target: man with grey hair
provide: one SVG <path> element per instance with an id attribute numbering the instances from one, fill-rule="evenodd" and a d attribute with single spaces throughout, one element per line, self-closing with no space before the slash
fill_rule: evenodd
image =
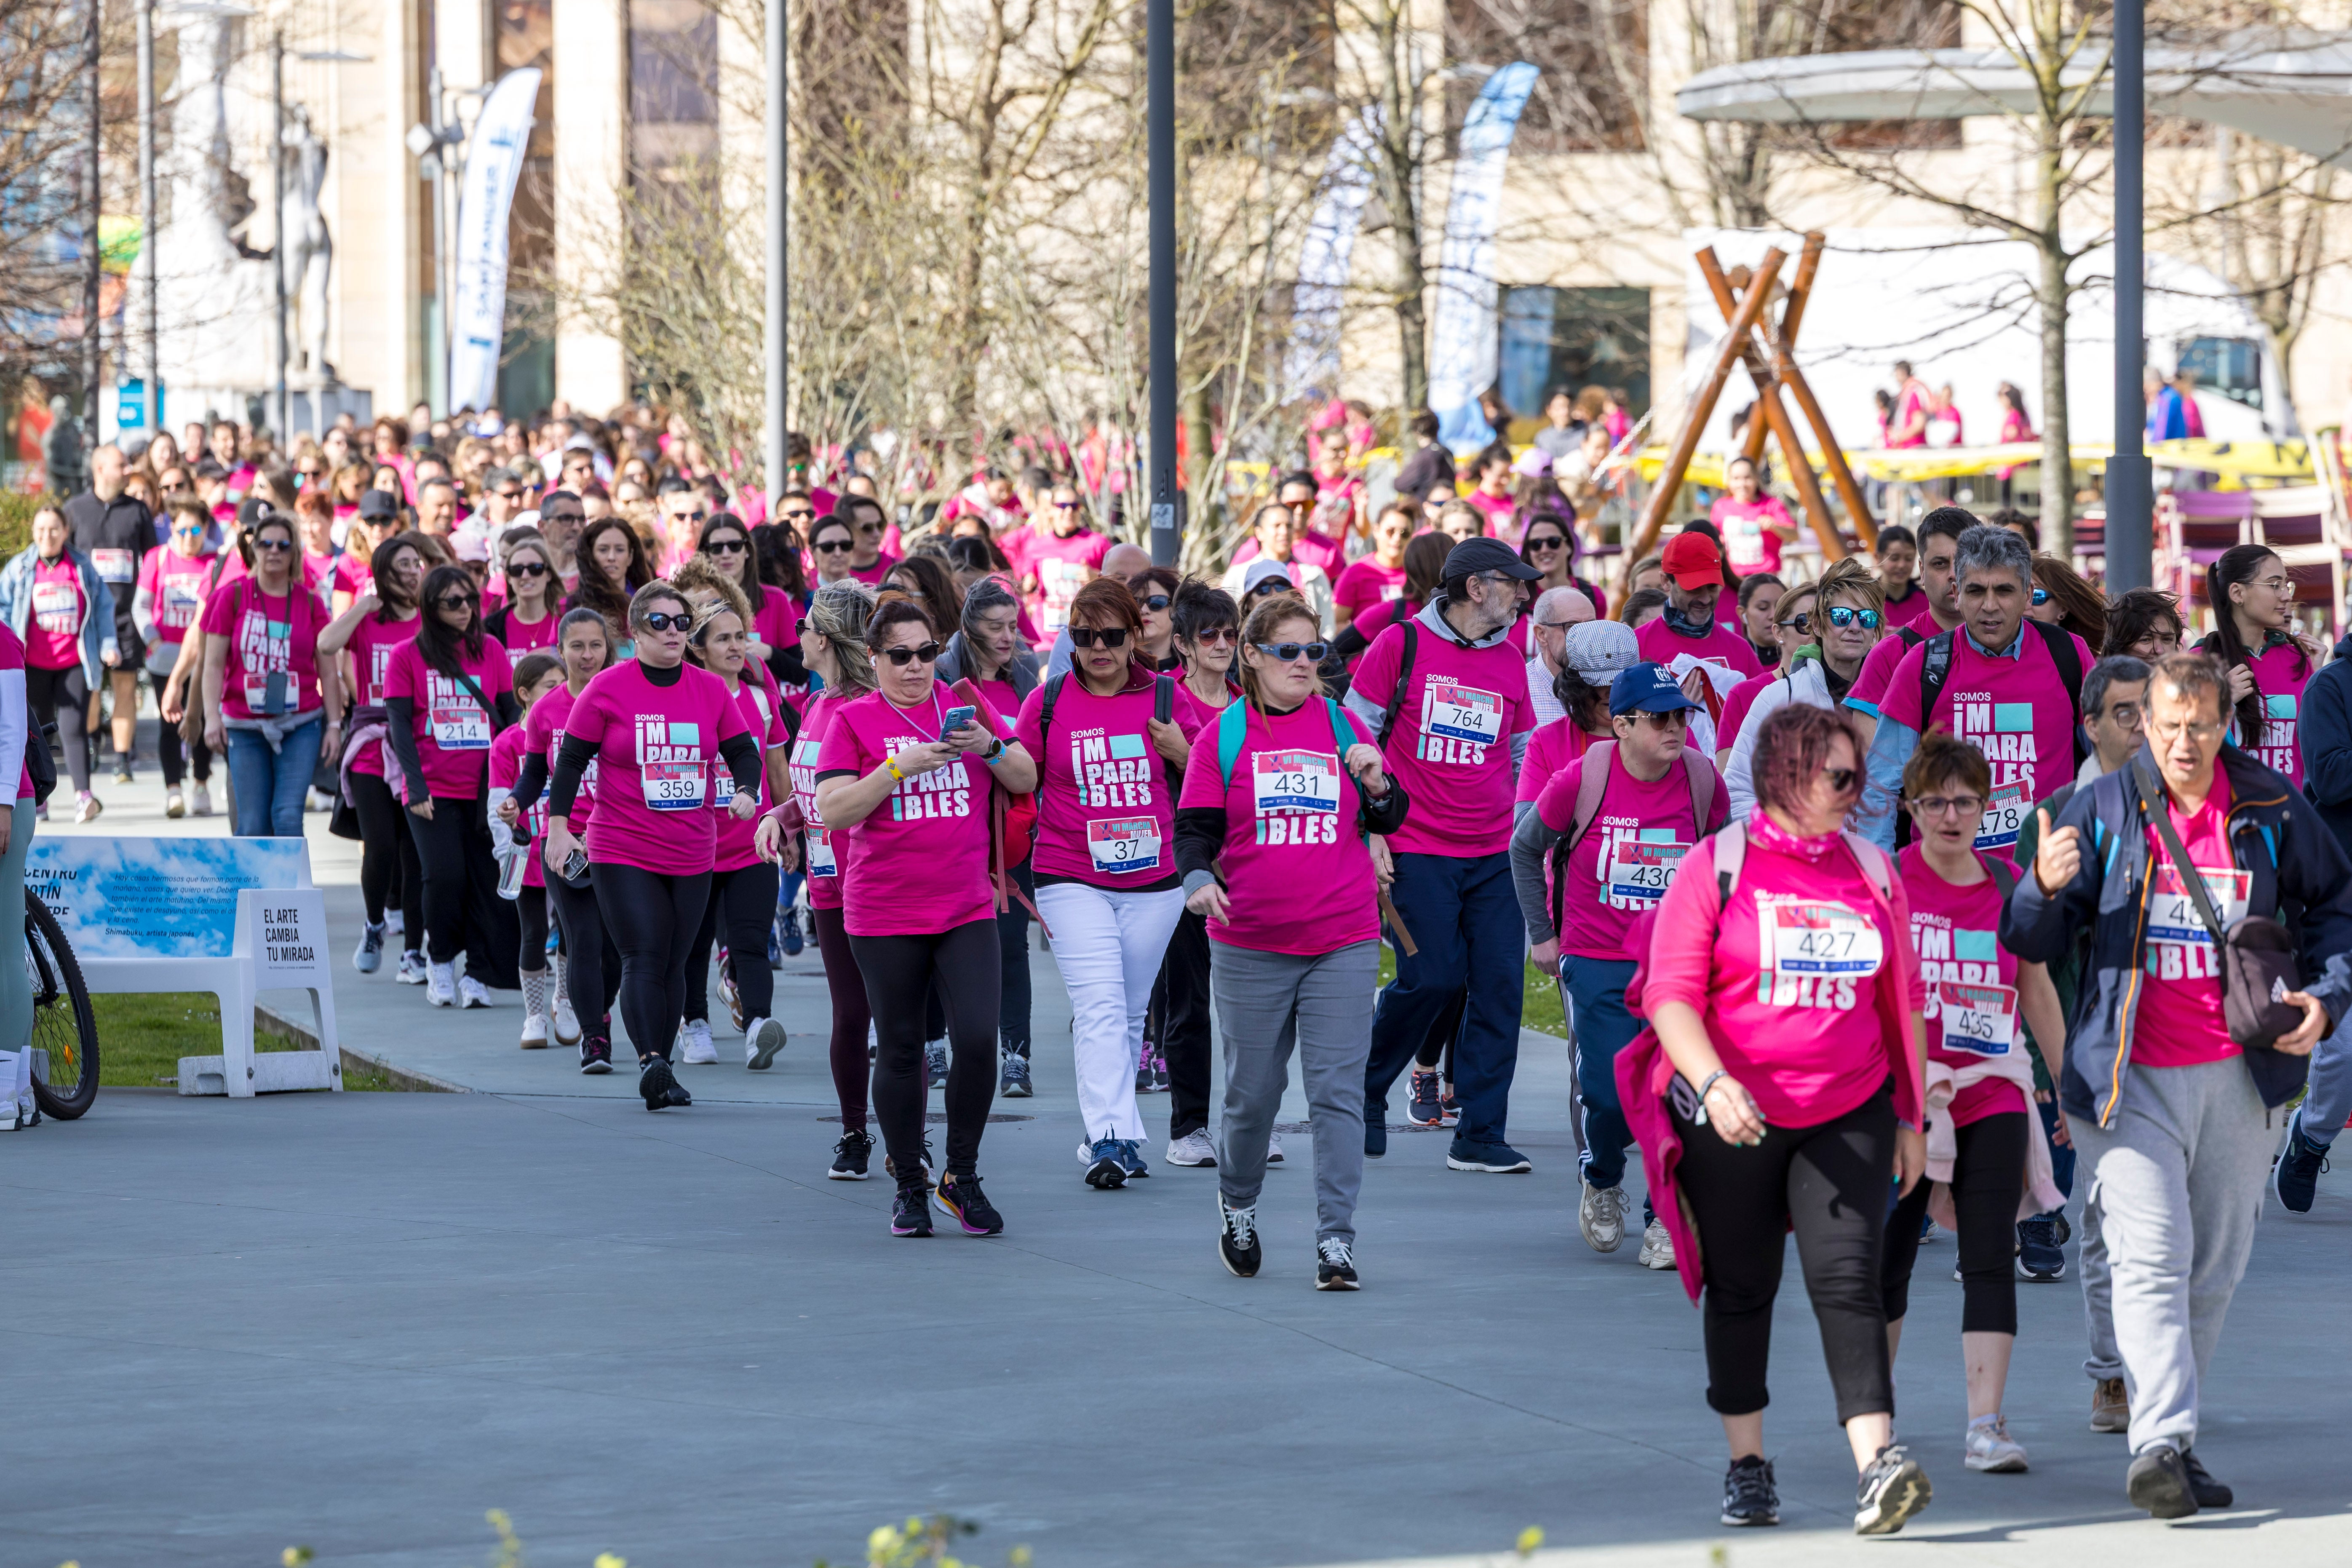
<path id="1" fill-rule="evenodd" d="M 434 537 L 447 540 L 457 526 L 457 500 L 454 481 L 446 477 L 438 476 L 420 481 L 416 489 L 417 531 Z"/>
<path id="2" fill-rule="evenodd" d="M 1898 664 L 1879 703 L 1879 718 L 1869 751 L 1861 805 L 1861 831 L 1890 851 L 1897 846 L 1902 774 L 1922 732 L 1937 727 L 1980 749 L 1991 767 L 1992 793 L 1973 843 L 1978 850 L 2012 858 L 2018 833 L 2033 803 L 2073 777 L 2077 765 L 2076 719 L 2082 672 L 2093 663 L 2087 645 L 2062 628 L 2027 617 L 2032 584 L 2031 553 L 2015 533 L 1979 524 L 1961 534 L 1953 555 L 1961 624 L 1913 647 Z"/>
<path id="3" fill-rule="evenodd" d="M 1596 610 L 1591 599 L 1578 588 L 1565 586 L 1548 589 L 1537 597 L 1530 610 L 1535 652 L 1527 664 L 1528 690 L 1538 728 L 1563 717 L 1564 710 L 1552 691 L 1561 665 L 1564 640 L 1570 627 L 1596 619 Z"/>
<path id="4" fill-rule="evenodd" d="M 123 657 L 109 674 L 113 704 L 111 731 L 117 755 L 115 779 L 120 784 L 131 783 L 139 678 L 144 662 L 144 646 L 131 611 L 140 563 L 158 542 L 152 513 L 144 502 L 126 492 L 127 463 L 121 447 L 107 442 L 91 451 L 89 467 L 90 489 L 71 498 L 63 508 L 72 548 L 87 556 L 112 595 L 116 615 L 115 637 Z"/>

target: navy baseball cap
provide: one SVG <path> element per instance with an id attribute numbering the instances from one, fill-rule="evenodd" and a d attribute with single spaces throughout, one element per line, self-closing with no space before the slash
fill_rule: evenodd
<path id="1" fill-rule="evenodd" d="M 1700 707 L 1684 692 L 1663 665 L 1650 660 L 1633 665 L 1617 673 L 1610 686 L 1610 710 L 1612 717 L 1637 711 L 1667 712 Z"/>

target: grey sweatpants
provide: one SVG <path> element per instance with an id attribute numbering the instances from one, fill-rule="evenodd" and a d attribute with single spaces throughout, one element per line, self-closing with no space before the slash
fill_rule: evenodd
<path id="1" fill-rule="evenodd" d="M 1287 1081 L 1287 1062 L 1296 1045 L 1307 1093 L 1313 1144 L 1318 1215 L 1317 1237 L 1355 1241 L 1352 1216 L 1362 1180 L 1364 1085 L 1377 979 L 1379 943 L 1370 940 L 1311 957 L 1271 953 L 1212 941 L 1212 989 L 1222 1035 L 1224 1088 L 1218 1151 L 1220 1189 L 1230 1207 L 1255 1205 L 1263 1185 L 1270 1135 Z"/>
<path id="2" fill-rule="evenodd" d="M 2231 1298 L 2249 1259 L 2270 1160 L 2286 1125 L 2284 1110 L 2266 1111 L 2242 1060 L 2232 1058 L 2189 1068 L 2128 1068 L 2117 1120 L 2105 1130 L 2089 1119 L 2069 1119 L 2083 1170 L 2087 1171 L 2084 1251 L 2095 1237 L 2105 1253 L 2105 1269 L 2083 1269 L 2091 1334 L 2093 1375 L 2123 1375 L 2130 1405 L 2129 1443 L 2135 1455 L 2159 1442 L 2185 1450 L 2196 1443 L 2200 1396 Z"/>

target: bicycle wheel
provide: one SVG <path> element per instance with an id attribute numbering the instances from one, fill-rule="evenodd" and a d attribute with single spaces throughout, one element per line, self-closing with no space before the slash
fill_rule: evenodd
<path id="1" fill-rule="evenodd" d="M 29 1044 L 47 1053 L 47 1082 L 35 1081 L 34 1092 L 43 1112 L 59 1120 L 75 1120 L 89 1110 L 98 1091 L 100 1073 L 99 1046 L 93 1010 L 78 963 L 53 915 L 29 889 L 26 893 L 26 964 L 34 997 L 34 1023 Z"/>

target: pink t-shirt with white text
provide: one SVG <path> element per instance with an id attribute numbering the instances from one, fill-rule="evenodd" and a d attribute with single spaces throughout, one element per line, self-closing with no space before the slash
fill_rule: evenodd
<path id="1" fill-rule="evenodd" d="M 1916 842 L 1903 848 L 1896 862 L 1908 900 L 1910 933 L 1925 993 L 1923 1012 L 1929 1058 L 1956 1068 L 1989 1058 L 2004 1058 L 2025 1048 L 2018 1003 L 2018 958 L 1997 942 L 2002 899 L 1991 874 L 1967 887 L 1950 883 L 1927 864 L 1923 848 Z M 2022 1089 L 2006 1079 L 1986 1078 L 1959 1091 L 1950 1105 L 1951 1122 L 1958 1127 L 1993 1114 L 2026 1110 Z"/>
<path id="2" fill-rule="evenodd" d="M 1785 506 L 1775 497 L 1764 496 L 1744 504 L 1727 495 L 1713 501 L 1708 515 L 1723 536 L 1725 557 L 1732 571 L 1743 577 L 1759 572 L 1778 572 L 1781 563 L 1782 540 L 1770 529 L 1795 526 Z"/>
<path id="3" fill-rule="evenodd" d="M 844 929 L 854 936 L 936 934 L 994 915 L 994 894 L 989 873 L 991 773 L 984 761 L 961 752 L 939 770 L 906 777 L 871 814 L 845 832 L 854 844 L 854 870 L 844 891 Z M 936 686 L 926 702 L 902 711 L 877 690 L 857 698 L 835 711 L 820 752 L 819 780 L 839 773 L 861 779 L 908 743 L 936 740 L 951 697 Z"/>
<path id="4" fill-rule="evenodd" d="M 1087 529 L 1064 537 L 1033 535 L 1025 552 L 1024 572 L 1035 578 L 1037 586 L 1033 597 L 1039 626 L 1050 640 L 1068 625 L 1070 603 L 1085 582 L 1098 572 L 1112 542 L 1106 536 Z"/>
<path id="5" fill-rule="evenodd" d="M 0 621 L 0 671 L 15 670 L 20 673 L 26 669 L 25 644 L 4 621 Z M 21 768 L 15 798 L 20 800 L 32 797 L 35 792 L 28 763 Z M 44 743 L 36 733 L 27 736 L 26 746 Z"/>
<path id="6" fill-rule="evenodd" d="M 222 711 L 226 718 L 240 720 L 289 716 L 318 710 L 320 700 L 317 669 L 317 639 L 330 619 L 324 606 L 306 589 L 289 586 L 288 594 L 274 596 L 264 592 L 256 579 L 248 577 L 217 589 L 206 601 L 199 625 L 204 634 L 226 637 L 226 665 L 222 689 Z M 268 705 L 271 675 L 286 675 L 279 706 L 273 710 Z"/>
<path id="7" fill-rule="evenodd" d="M 841 703 L 835 693 L 821 692 L 806 706 L 788 763 L 789 776 L 807 825 L 803 836 L 804 861 L 811 908 L 837 910 L 843 907 L 843 891 L 850 861 L 851 836 L 825 828 L 816 805 L 815 792 L 823 744 Z"/>
<path id="8" fill-rule="evenodd" d="M 1333 606 L 1348 608 L 1352 616 L 1360 618 L 1372 605 L 1402 596 L 1406 578 L 1403 568 L 1383 566 L 1374 557 L 1367 556 L 1349 564 L 1338 574 L 1333 591 Z"/>
<path id="9" fill-rule="evenodd" d="M 215 556 L 210 552 L 193 557 L 183 555 L 166 544 L 150 549 L 142 563 L 136 588 L 150 595 L 156 644 L 175 649 L 199 620 L 207 590 L 209 572 Z"/>
<path id="10" fill-rule="evenodd" d="M 25 641 L 28 666 L 47 669 L 73 668 L 80 664 L 79 634 L 89 609 L 89 597 L 82 585 L 79 566 L 69 553 L 50 562 L 36 561 Z"/>
<path id="11" fill-rule="evenodd" d="M 1473 858 L 1507 852 L 1513 825 L 1514 764 L 1511 738 L 1536 727 L 1525 675 L 1525 654 L 1504 640 L 1478 648 L 1466 647 L 1415 621 L 1415 655 L 1401 711 L 1394 712 L 1384 752 L 1387 771 L 1403 782 L 1411 804 L 1405 823 L 1389 840 L 1392 851 Z M 1381 632 L 1358 666 L 1354 687 L 1385 708 L 1394 700 L 1406 627 L 1393 625 Z"/>
<path id="12" fill-rule="evenodd" d="M 2026 626 L 2018 658 L 1987 658 L 1964 628 L 1954 634 L 1951 664 L 1932 714 L 1920 714 L 1921 683 L 1928 643 L 1908 650 L 1892 673 L 1879 709 L 1885 718 L 1922 732 L 1937 726 L 1980 749 L 1991 768 L 1992 795 L 1974 847 L 2013 859 L 2017 831 L 2031 806 L 2073 779 L 2075 772 L 2074 703 L 2041 633 Z M 2073 638 L 2079 668 L 2087 671 L 2094 661 L 2080 637 Z"/>
<path id="13" fill-rule="evenodd" d="M 1224 883 L 1230 920 L 1206 923 L 1212 941 L 1255 951 L 1297 955 L 1323 954 L 1379 937 L 1380 917 L 1369 850 L 1358 830 L 1357 789 L 1344 770 L 1344 747 L 1336 749 L 1329 705 L 1318 699 L 1290 713 L 1271 718 L 1254 707 L 1246 714 L 1245 737 L 1228 783 L 1221 777 L 1220 749 L 1214 730 L 1205 731 L 1192 750 L 1178 803 L 1182 809 L 1223 807 L 1227 829 L 1216 868 Z M 1344 715 L 1349 745 L 1372 740 L 1353 715 Z M 1422 809 L 1419 796 L 1412 796 L 1407 817 Z"/>
<path id="14" fill-rule="evenodd" d="M 2147 901 L 2146 975 L 2133 1019 L 2131 1064 L 2157 1068 L 2192 1066 L 2238 1057 L 2242 1051 L 2228 1034 L 2216 949 L 2155 826 L 2145 828 L 2149 870 Z M 2227 819 L 2232 797 L 2227 777 L 2217 763 L 2210 793 L 2198 811 L 2184 815 L 2168 795 L 2165 807 L 2192 866 L 2199 871 L 2224 930 L 2246 913 L 2250 874 L 2239 870 L 2227 837 Z"/>
<path id="15" fill-rule="evenodd" d="M 1021 710 L 1015 736 L 1041 768 L 1034 871 L 1038 878 L 1067 879 L 1110 890 L 1174 886 L 1173 813 L 1175 790 L 1148 728 L 1154 712 L 1153 683 L 1130 681 L 1131 689 L 1107 699 L 1089 692 L 1075 674 L 1060 680 L 1050 734 L 1044 733 L 1043 709 L 1047 686 L 1033 690 Z M 1177 684 L 1171 719 L 1182 730 L 1190 696 Z"/>
<path id="16" fill-rule="evenodd" d="M 1643 1003 L 1653 1016 L 1660 1002 L 1680 1000 L 1699 1013 L 1726 1070 L 1748 1089 L 1769 1123 L 1781 1127 L 1809 1127 L 1833 1120 L 1867 1100 L 1891 1074 L 1876 998 L 1895 942 L 1908 941 L 1906 900 L 1898 878 L 1891 891 L 1892 925 L 1880 913 L 1873 885 L 1847 846 L 1837 844 L 1819 863 L 1763 847 L 1750 839 L 1731 900 L 1719 907 L 1712 838 L 1692 850 L 1664 900 L 1654 931 Z M 1922 1005 L 1916 984 L 1906 1008 Z"/>
<path id="17" fill-rule="evenodd" d="M 2314 669 L 2297 645 L 2284 643 L 2267 648 L 2248 661 L 2265 710 L 2260 744 L 2246 747 L 2256 759 L 2300 788 L 2305 775 L 2300 741 L 2301 700 Z"/>
<path id="18" fill-rule="evenodd" d="M 564 722 L 576 700 L 566 682 L 543 696 L 529 711 L 522 725 L 526 749 L 542 755 L 551 781 L 565 735 Z M 598 764 L 593 759 L 586 766 L 566 822 L 575 836 L 583 835 L 593 818 Z"/>
<path id="19" fill-rule="evenodd" d="M 754 864 L 759 858 L 754 845 L 758 817 L 737 822 L 729 809 L 734 792 L 732 773 L 721 760 L 710 768 L 710 802 L 715 822 L 714 871 L 731 871 Z M 733 699 L 745 729 L 751 732 L 760 747 L 761 756 L 759 808 L 762 811 L 774 803 L 767 798 L 766 755 L 770 749 L 785 742 L 781 703 L 772 689 L 760 679 L 758 671 L 747 663 Z"/>
<path id="20" fill-rule="evenodd" d="M 414 638 L 422 616 L 383 622 L 374 612 L 362 618 L 345 644 L 346 671 L 353 706 L 383 704 L 393 655 Z M 353 773 L 385 777 L 380 742 L 372 741 L 353 752 L 350 766 Z"/>
<path id="21" fill-rule="evenodd" d="M 710 769 L 726 767 L 719 746 L 747 730 L 740 711 L 719 678 L 692 665 L 680 665 L 676 683 L 657 686 L 632 658 L 597 674 L 563 718 L 565 732 L 597 744 L 598 794 L 585 844 L 592 862 L 627 865 L 659 874 L 690 876 L 713 869 L 717 835 L 709 800 Z"/>
<path id="22" fill-rule="evenodd" d="M 1622 962 L 1640 956 L 1629 947 L 1628 931 L 1640 913 L 1658 907 L 1685 856 L 1703 833 L 1695 820 L 1690 776 L 1679 758 L 1656 782 L 1638 781 L 1612 751 L 1609 755 L 1609 777 L 1591 823 L 1569 854 L 1561 901 L 1561 951 L 1580 956 Z M 1590 750 L 1551 778 L 1538 798 L 1536 811 L 1547 826 L 1563 834 L 1570 828 L 1585 768 L 1600 754 Z M 1706 833 L 1720 827 L 1727 816 L 1727 793 L 1718 784 L 1711 793 Z"/>
<path id="23" fill-rule="evenodd" d="M 413 724 L 418 758 L 427 792 L 436 798 L 471 800 L 483 795 L 499 695 L 511 689 L 511 666 L 496 638 L 485 636 L 480 657 L 469 657 L 460 645 L 456 660 L 471 685 L 431 668 L 413 637 L 394 653 L 385 684 L 385 700 L 406 698 L 413 703 Z"/>

